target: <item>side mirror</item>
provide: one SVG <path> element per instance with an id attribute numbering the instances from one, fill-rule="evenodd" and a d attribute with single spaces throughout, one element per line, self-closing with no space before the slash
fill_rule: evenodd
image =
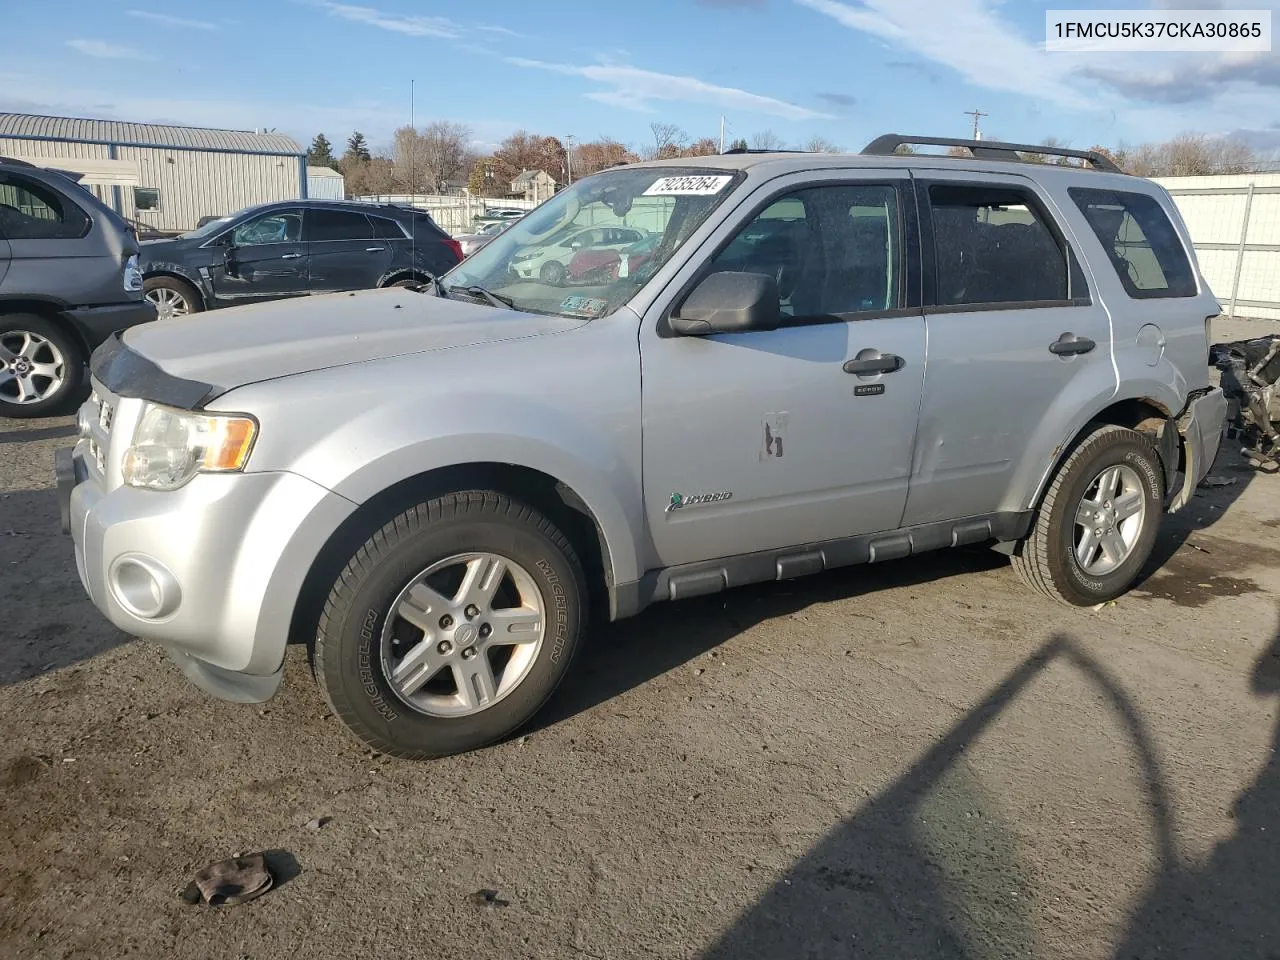
<path id="1" fill-rule="evenodd" d="M 229 234 L 223 245 L 223 267 L 225 275 L 229 277 L 234 277 L 238 276 L 238 264 L 236 263 L 235 254 L 236 248 Z"/>
<path id="2" fill-rule="evenodd" d="M 733 272 L 716 272 L 705 277 L 670 317 L 669 326 L 675 334 L 686 336 L 703 336 L 716 333 L 736 333 L 777 329 L 782 318 L 779 289 L 775 278 L 764 274 Z"/>

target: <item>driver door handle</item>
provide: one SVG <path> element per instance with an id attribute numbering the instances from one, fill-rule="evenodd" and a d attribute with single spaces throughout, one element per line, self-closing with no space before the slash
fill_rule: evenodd
<path id="1" fill-rule="evenodd" d="M 890 354 L 882 354 L 878 356 L 862 359 L 851 359 L 844 363 L 843 368 L 844 372 L 857 375 L 870 375 L 891 373 L 901 369 L 906 363 L 901 356 Z"/>
<path id="2" fill-rule="evenodd" d="M 1095 341 L 1086 337 L 1077 337 L 1074 333 L 1066 332 L 1049 345 L 1049 351 L 1053 354 L 1059 356 L 1069 356 L 1085 354 L 1091 352 L 1096 346 Z"/>
<path id="3" fill-rule="evenodd" d="M 293 253 L 289 254 L 281 255 L 280 259 L 286 260 L 291 259 L 297 259 L 301 257 L 301 253 Z"/>
<path id="4" fill-rule="evenodd" d="M 381 246 L 374 246 L 365 248 L 366 252 L 380 252 L 385 250 L 385 247 Z"/>

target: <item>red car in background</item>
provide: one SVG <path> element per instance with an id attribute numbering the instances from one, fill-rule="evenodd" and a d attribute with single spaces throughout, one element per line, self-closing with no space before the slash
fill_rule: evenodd
<path id="1" fill-rule="evenodd" d="M 567 266 L 567 278 L 569 282 L 582 283 L 607 283 L 624 276 L 632 275 L 653 256 L 662 238 L 662 234 L 654 234 L 627 247 L 621 252 L 607 248 L 585 248 L 574 254 Z M 620 270 L 625 255 L 626 261 L 626 272 Z"/>

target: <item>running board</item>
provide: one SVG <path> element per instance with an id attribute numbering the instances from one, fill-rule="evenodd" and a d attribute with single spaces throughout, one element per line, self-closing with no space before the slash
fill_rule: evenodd
<path id="1" fill-rule="evenodd" d="M 1034 514 L 1030 511 L 931 523 L 893 531 L 820 542 L 676 566 L 649 572 L 637 583 L 617 585 L 615 619 L 633 615 L 655 601 L 688 599 L 754 583 L 791 579 L 846 566 L 897 559 L 944 548 L 995 541 L 1017 541 L 1027 536 Z"/>

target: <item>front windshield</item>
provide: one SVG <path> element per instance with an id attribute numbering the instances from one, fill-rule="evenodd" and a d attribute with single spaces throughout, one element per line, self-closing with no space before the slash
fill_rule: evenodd
<path id="1" fill-rule="evenodd" d="M 447 290 L 467 294 L 467 287 L 479 287 L 509 302 L 517 310 L 571 316 L 601 317 L 621 307 L 657 272 L 732 189 L 741 175 L 702 168 L 618 168 L 578 181 L 514 223 L 443 278 Z"/>

